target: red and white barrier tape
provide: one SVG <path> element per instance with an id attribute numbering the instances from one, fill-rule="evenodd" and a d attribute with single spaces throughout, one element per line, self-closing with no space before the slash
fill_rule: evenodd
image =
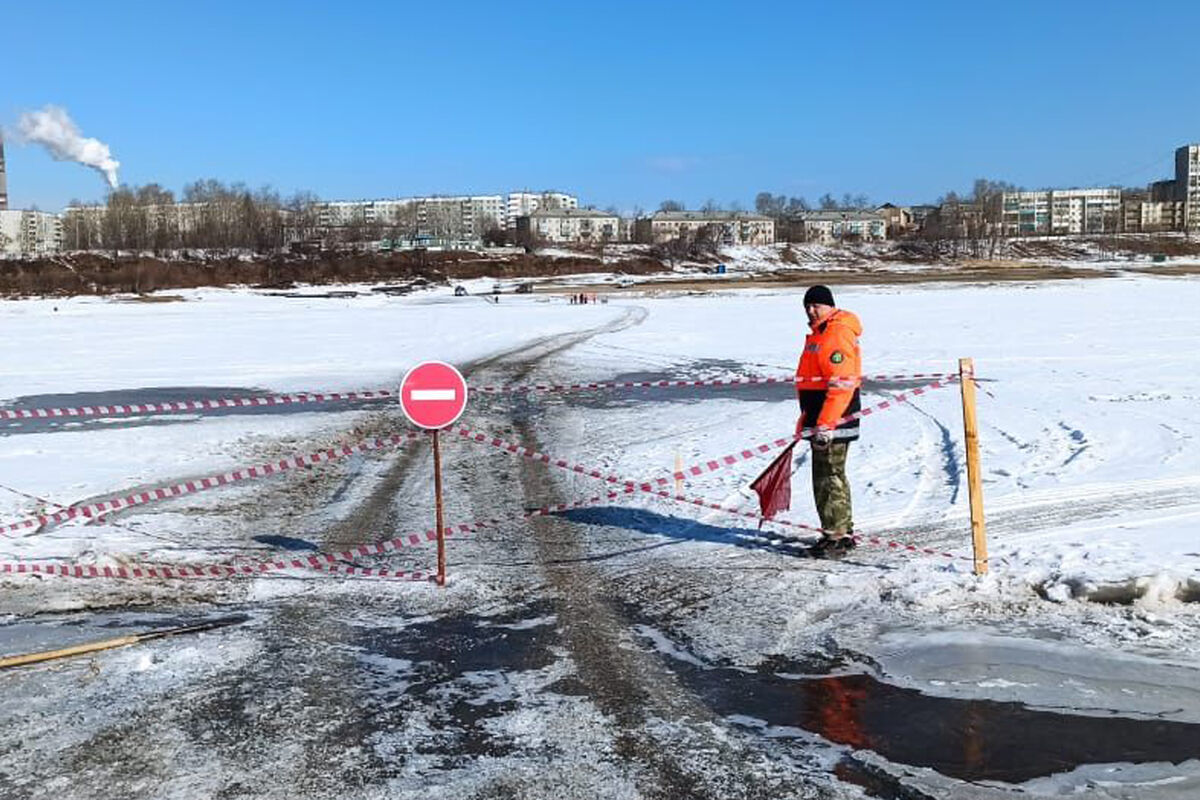
<path id="1" fill-rule="evenodd" d="M 695 506 L 709 508 L 756 520 L 769 521 L 821 533 L 821 529 L 801 524 L 777 520 L 767 520 L 759 515 L 737 509 L 727 508 L 707 500 L 679 495 L 655 488 L 663 479 L 657 478 L 644 481 L 632 481 L 625 479 L 561 459 L 556 459 L 549 455 L 507 441 L 465 428 L 461 428 L 456 431 L 464 439 L 486 444 L 533 461 L 539 461 L 554 467 L 623 487 L 627 492 L 634 491 L 669 499 Z"/>
<path id="2" fill-rule="evenodd" d="M 694 465 L 672 473 L 667 477 L 657 477 L 638 482 L 626 481 L 610 475 L 559 459 L 552 459 L 548 456 L 512 443 L 464 428 L 459 428 L 457 433 L 467 439 L 485 443 L 534 460 L 539 460 L 560 468 L 644 492 L 725 511 L 731 510 L 708 502 L 658 491 L 655 487 L 665 485 L 676 479 L 683 479 L 724 468 L 756 457 L 772 449 L 787 446 L 795 439 L 783 438 L 760 444 L 752 448 Z M 944 382 L 939 380 L 925 387 L 919 387 L 907 393 L 901 393 L 872 407 L 849 414 L 838 420 L 838 425 L 855 420 L 909 401 L 911 397 L 921 396 L 926 392 L 942 387 L 953 381 L 956 375 Z M 781 523 L 823 533 L 822 529 L 796 523 Z M 804 429 L 798 439 L 811 437 L 813 429 Z M 759 520 L 764 518 L 751 513 L 750 518 Z M 744 517 L 748 513 L 732 510 Z"/>
<path id="3" fill-rule="evenodd" d="M 320 570 L 336 574 L 421 580 L 433 580 L 434 573 L 417 571 L 409 572 L 363 567 L 344 563 L 360 557 L 386 554 L 404 548 L 436 541 L 436 530 L 426 530 L 418 533 L 411 533 L 337 552 L 316 554 L 299 557 L 265 559 L 248 564 L 188 565 L 136 565 L 102 566 L 69 562 L 26 561 L 0 562 L 0 574 L 35 575 L 82 578 L 135 579 L 142 578 L 179 579 L 252 577 L 283 570 Z M 574 502 L 549 505 L 523 513 L 522 519 L 559 513 L 576 508 L 597 505 L 605 500 L 620 497 L 621 492 L 611 491 L 604 495 Z M 445 536 L 465 535 L 504 524 L 506 519 L 493 518 L 449 526 L 444 529 Z"/>
<path id="4" fill-rule="evenodd" d="M 705 499 L 676 494 L 655 488 L 661 478 L 648 481 L 631 481 L 561 459 L 556 459 L 550 456 L 498 438 L 460 427 L 456 432 L 466 440 L 484 443 L 505 451 L 567 471 L 580 474 L 623 487 L 626 492 L 635 491 L 679 503 L 709 509 L 760 522 L 767 522 L 819 534 L 832 533 L 821 528 L 779 518 L 767 519 L 756 513 L 728 507 Z M 855 541 L 884 545 L 892 549 L 936 555 L 958 560 L 966 557 L 901 542 L 856 534 Z"/>
<path id="5" fill-rule="evenodd" d="M 410 432 L 328 449 L 309 454 L 294 455 L 278 461 L 257 465 L 164 487 L 146 490 L 85 505 L 72 506 L 56 513 L 39 515 L 0 526 L 0 535 L 7 536 L 14 531 L 58 523 L 79 517 L 91 518 L 132 507 L 203 491 L 239 482 L 266 477 L 279 473 L 331 461 L 355 454 L 391 447 L 421 436 L 422 432 Z"/>
<path id="6" fill-rule="evenodd" d="M 221 565 L 187 566 L 104 566 L 63 563 L 26 561 L 0 563 L 0 575 L 38 575 L 62 577 L 131 579 L 146 578 L 173 579 L 198 579 L 244 577 L 253 577 L 273 572 L 296 570 L 315 570 L 344 575 L 422 581 L 433 580 L 434 573 L 416 571 L 410 572 L 390 570 L 383 568 L 366 568 L 344 563 L 326 563 L 312 558 L 262 562 L 252 566 Z"/>
<path id="7" fill-rule="evenodd" d="M 39 408 L 0 408 L 0 419 L 54 419 L 101 418 L 136 415 L 144 416 L 196 411 L 337 402 L 393 400 L 399 396 L 395 390 L 378 389 L 354 392 L 303 393 L 234 398 L 184 400 L 175 402 Z M 787 384 L 822 383 L 823 378 L 773 377 L 752 377 L 730 379 L 638 381 L 469 387 L 474 394 L 561 393 L 596 390 L 713 387 L 729 387 Z M 957 376 L 953 373 L 915 373 L 906 375 L 863 375 L 860 380 L 887 381 L 945 379 Z"/>
<path id="8" fill-rule="evenodd" d="M 650 479 L 659 485 L 665 485 L 673 480 L 681 480 L 719 470 L 741 462 L 753 459 L 772 450 L 784 447 L 799 439 L 811 438 L 815 428 L 805 428 L 799 437 L 791 438 L 781 438 L 759 444 L 744 450 L 695 464 L 674 472 L 668 477 L 659 477 Z M 944 380 L 939 380 L 923 387 L 918 387 L 890 398 L 875 405 L 847 415 L 838 420 L 837 425 L 863 418 L 890 408 L 931 391 L 947 386 L 956 380 L 956 375 Z"/>
<path id="9" fill-rule="evenodd" d="M 470 391 L 487 394 L 518 393 L 562 393 L 578 391 L 616 389 L 684 388 L 701 387 L 728 387 L 787 384 L 823 383 L 826 379 L 819 377 L 808 378 L 795 376 L 765 377 L 750 376 L 743 378 L 700 380 L 674 380 L 607 382 L 564 384 L 536 384 L 503 386 L 473 387 Z M 903 375 L 862 375 L 859 381 L 944 380 L 957 377 L 957 373 L 915 373 Z"/>
<path id="10" fill-rule="evenodd" d="M 72 407 L 0 409 L 0 419 L 47 419 L 93 417 L 108 417 L 128 415 L 150 415 L 197 411 L 299 404 L 393 399 L 398 396 L 394 390 L 380 390 L 339 393 L 306 393 L 233 398 L 184 400 L 175 402 Z"/>

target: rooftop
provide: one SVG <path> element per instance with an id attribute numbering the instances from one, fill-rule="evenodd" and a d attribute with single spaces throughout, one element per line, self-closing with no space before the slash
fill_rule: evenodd
<path id="1" fill-rule="evenodd" d="M 653 214 L 652 218 L 657 221 L 723 221 L 730 220 L 753 221 L 771 221 L 770 217 L 748 212 L 734 211 L 660 211 Z"/>
<path id="2" fill-rule="evenodd" d="M 562 217 L 597 218 L 617 218 L 619 215 L 615 213 L 602 211 L 593 209 L 553 208 L 539 208 L 529 216 L 539 218 Z"/>
<path id="3" fill-rule="evenodd" d="M 883 216 L 876 211 L 851 209 L 843 210 L 824 210 L 801 212 L 797 218 L 807 221 L 883 221 Z"/>

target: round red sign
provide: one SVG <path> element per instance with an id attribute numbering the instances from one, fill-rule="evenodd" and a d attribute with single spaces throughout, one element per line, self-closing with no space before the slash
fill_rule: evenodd
<path id="1" fill-rule="evenodd" d="M 400 386 L 400 403 L 405 414 L 413 424 L 426 429 L 440 429 L 452 424 L 464 411 L 467 399 L 467 384 L 460 372 L 454 366 L 438 361 L 426 361 L 408 370 Z"/>

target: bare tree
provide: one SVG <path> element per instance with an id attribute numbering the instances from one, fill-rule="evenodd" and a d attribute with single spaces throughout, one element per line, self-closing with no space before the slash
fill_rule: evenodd
<path id="1" fill-rule="evenodd" d="M 820 210 L 835 210 L 839 207 L 837 201 L 831 193 L 827 192 L 819 198 L 818 203 Z"/>
<path id="2" fill-rule="evenodd" d="M 665 200 L 660 203 L 659 208 L 659 212 L 680 212 L 684 210 L 684 206 L 681 202 L 673 200 Z"/>

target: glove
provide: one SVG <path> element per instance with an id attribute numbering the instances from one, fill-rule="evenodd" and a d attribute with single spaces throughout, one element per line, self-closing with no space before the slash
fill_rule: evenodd
<path id="1" fill-rule="evenodd" d="M 832 443 L 834 433 L 833 429 L 827 428 L 818 428 L 812 438 L 812 447 L 817 450 L 825 450 L 829 448 Z"/>

